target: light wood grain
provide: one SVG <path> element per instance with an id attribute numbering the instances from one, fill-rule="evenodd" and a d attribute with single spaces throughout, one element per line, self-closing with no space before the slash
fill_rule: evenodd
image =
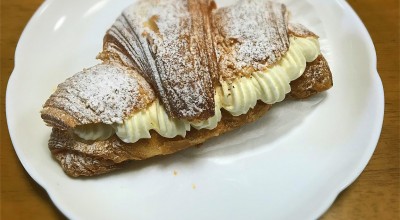
<path id="1" fill-rule="evenodd" d="M 399 204 L 400 191 L 399 160 L 400 135 L 399 124 L 399 45 L 399 0 L 378 1 L 374 0 L 350 0 L 348 1 L 359 15 L 367 27 L 374 41 L 378 57 L 378 71 L 383 82 L 385 90 L 385 116 L 382 134 L 375 152 L 367 167 L 358 179 L 348 188 L 340 194 L 332 206 L 322 218 L 326 220 L 335 219 L 400 219 Z M 16 155 L 10 140 L 5 119 L 5 93 L 7 82 L 14 65 L 14 54 L 17 42 L 22 31 L 29 19 L 42 2 L 42 0 L 16 0 L 10 1 L 2 0 L 1 5 L 1 136 L 0 142 L 1 146 L 0 162 L 1 166 L 1 219 L 65 219 L 62 213 L 58 211 L 42 188 L 32 180 L 23 168 Z"/>

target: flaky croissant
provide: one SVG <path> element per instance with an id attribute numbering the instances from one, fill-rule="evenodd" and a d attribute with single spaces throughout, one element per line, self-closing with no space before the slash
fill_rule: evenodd
<path id="1" fill-rule="evenodd" d="M 53 129 L 49 142 L 49 149 L 69 176 L 90 176 L 105 173 L 121 167 L 128 161 L 146 159 L 154 156 L 170 154 L 204 142 L 209 139 L 256 120 L 265 114 L 273 103 L 282 101 L 286 97 L 305 98 L 328 89 L 332 86 L 332 77 L 327 63 L 319 49 L 318 36 L 299 24 L 290 23 L 286 5 L 267 1 L 245 0 L 231 6 L 218 9 L 213 0 L 141 0 L 124 10 L 104 36 L 103 50 L 98 56 L 102 63 L 78 73 L 63 82 L 44 104 L 41 117 Z"/>

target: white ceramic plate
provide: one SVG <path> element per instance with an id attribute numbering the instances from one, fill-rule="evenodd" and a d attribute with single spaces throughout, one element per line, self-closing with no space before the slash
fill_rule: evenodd
<path id="1" fill-rule="evenodd" d="M 314 219 L 321 215 L 332 203 L 338 194 L 361 173 L 373 153 L 381 131 L 384 103 L 382 84 L 376 70 L 376 57 L 373 44 L 363 24 L 346 2 L 342 0 L 284 0 L 293 14 L 293 19 L 302 22 L 321 36 L 322 51 L 329 61 L 334 76 L 334 87 L 328 92 L 307 101 L 297 102 L 290 101 L 277 105 L 262 119 L 254 124 L 213 140 L 200 149 L 193 149 L 170 156 L 132 164 L 124 170 L 100 177 L 81 179 L 73 179 L 66 176 L 46 148 L 51 129 L 44 125 L 39 114 L 42 105 L 57 85 L 72 74 L 97 63 L 94 58 L 101 49 L 103 35 L 124 7 L 130 4 L 132 0 L 89 0 L 81 1 L 59 0 L 47 0 L 35 14 L 23 32 L 16 51 L 15 67 L 7 88 L 7 119 L 13 144 L 22 164 L 32 177 L 45 188 L 56 205 L 66 216 L 75 219 L 279 219 Z M 223 5 L 230 1 L 217 1 Z"/>

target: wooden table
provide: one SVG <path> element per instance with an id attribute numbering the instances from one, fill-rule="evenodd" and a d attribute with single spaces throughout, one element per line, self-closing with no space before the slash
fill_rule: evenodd
<path id="1" fill-rule="evenodd" d="M 381 137 L 375 152 L 370 162 L 359 178 L 348 188 L 340 194 L 335 202 L 322 219 L 400 219 L 399 211 L 400 207 L 399 200 L 400 195 L 399 174 L 399 145 L 400 141 L 399 118 L 399 35 L 399 0 L 387 0 L 383 1 L 369 0 L 349 0 L 349 2 L 365 23 L 372 37 L 376 47 L 378 58 L 378 70 L 383 81 L 385 92 L 385 113 L 384 124 Z M 34 12 L 42 2 L 42 0 L 14 0 L 10 1 L 4 0 L 1 4 L 1 142 L 1 160 L 1 219 L 61 219 L 65 218 L 53 204 L 46 193 L 26 172 L 19 161 L 12 146 L 8 132 L 5 117 L 5 93 L 7 82 L 14 65 L 14 54 L 17 42 L 24 27 Z"/>

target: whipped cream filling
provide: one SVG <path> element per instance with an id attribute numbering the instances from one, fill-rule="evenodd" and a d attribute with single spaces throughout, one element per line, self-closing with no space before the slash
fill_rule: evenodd
<path id="1" fill-rule="evenodd" d="M 78 126 L 74 128 L 74 133 L 76 134 L 83 139 L 88 140 L 105 140 L 112 136 L 115 132 L 114 128 L 110 125 L 102 123 L 99 123 L 95 124 L 90 124 Z"/>
<path id="2" fill-rule="evenodd" d="M 225 109 L 234 116 L 245 114 L 256 105 L 257 101 L 260 100 L 268 104 L 273 104 L 284 99 L 286 94 L 290 92 L 290 82 L 301 76 L 306 67 L 306 63 L 314 61 L 320 53 L 319 42 L 317 38 L 313 37 L 302 38 L 298 37 L 290 37 L 290 46 L 284 57 L 275 65 L 265 70 L 252 73 L 249 77 L 240 77 L 230 81 L 220 81 L 221 87 L 216 88 L 215 99 L 215 115 L 206 120 L 202 121 L 191 122 L 184 120 L 169 118 L 164 108 L 157 99 L 149 107 L 134 114 L 129 118 L 120 123 L 115 123 L 111 125 L 101 124 L 86 125 L 80 126 L 74 129 L 74 133 L 83 139 L 88 140 L 105 140 L 115 133 L 123 141 L 127 143 L 134 143 L 140 139 L 145 138 L 151 138 L 150 130 L 154 130 L 162 136 L 168 138 L 179 136 L 185 137 L 187 131 L 190 131 L 191 127 L 198 129 L 214 129 L 221 119 L 221 108 Z"/>
<path id="3" fill-rule="evenodd" d="M 128 119 L 124 120 L 123 124 L 114 124 L 113 126 L 118 137 L 123 141 L 129 143 L 133 143 L 137 141 L 142 138 L 151 138 L 150 130 L 154 130 L 162 136 L 168 138 L 172 138 L 179 135 L 184 137 L 186 135 L 186 131 L 190 131 L 190 124 L 182 120 L 177 119 L 173 119 L 168 116 L 162 104 L 161 105 L 158 99 L 147 108 L 135 114 Z"/>
<path id="4" fill-rule="evenodd" d="M 301 76 L 306 67 L 306 63 L 314 61 L 320 53 L 318 39 L 313 37 L 306 38 L 290 37 L 290 48 L 279 63 L 266 70 L 252 73 L 250 77 L 241 77 L 233 82 L 221 81 L 223 93 L 222 100 L 222 107 L 234 116 L 238 116 L 247 113 L 249 109 L 254 107 L 259 99 L 260 100 L 268 104 L 273 104 L 277 102 L 283 101 L 287 93 L 291 92 L 290 82 Z"/>

